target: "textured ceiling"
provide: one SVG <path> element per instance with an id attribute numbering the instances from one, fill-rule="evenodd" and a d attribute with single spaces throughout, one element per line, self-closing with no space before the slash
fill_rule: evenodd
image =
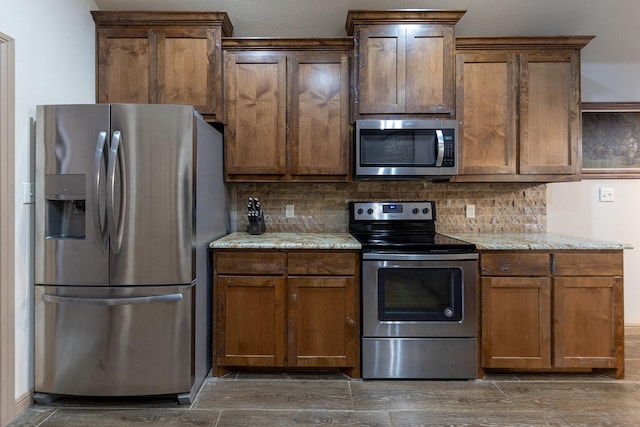
<path id="1" fill-rule="evenodd" d="M 456 26 L 456 34 L 462 36 L 547 35 L 596 35 L 595 39 L 582 51 L 583 62 L 596 63 L 640 63 L 640 48 L 637 43 L 640 38 L 640 0 L 392 0 L 94 0 L 99 10 L 206 10 L 227 12 L 234 26 L 234 36 L 243 37 L 329 37 L 346 35 L 344 27 L 347 11 L 351 9 L 398 9 L 405 8 L 462 9 L 468 10 Z"/>

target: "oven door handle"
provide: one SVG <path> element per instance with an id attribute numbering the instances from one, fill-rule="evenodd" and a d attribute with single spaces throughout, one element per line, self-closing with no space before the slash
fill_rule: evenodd
<path id="1" fill-rule="evenodd" d="M 470 260 L 479 260 L 479 254 L 474 252 L 468 253 L 389 253 L 363 252 L 362 257 L 363 261 L 367 260 L 390 261 L 447 261 Z"/>

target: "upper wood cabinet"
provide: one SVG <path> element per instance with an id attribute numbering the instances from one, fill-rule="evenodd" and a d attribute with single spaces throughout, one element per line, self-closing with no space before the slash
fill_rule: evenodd
<path id="1" fill-rule="evenodd" d="M 463 182 L 546 182 L 579 180 L 581 169 L 580 78 L 580 50 L 594 37 L 590 36 L 573 36 L 569 37 L 456 38 L 457 62 L 457 90 L 456 117 L 459 121 L 459 175 L 452 181 Z"/>
<path id="2" fill-rule="evenodd" d="M 225 135 L 225 174 L 227 181 L 350 181 L 350 176 L 349 79 L 349 61 L 353 45 L 352 39 L 344 38 L 322 39 L 237 39 L 223 40 L 224 57 L 226 118 Z"/>
<path id="3" fill-rule="evenodd" d="M 197 111 L 210 121 L 219 121 L 222 115 L 221 86 L 221 36 L 232 36 L 233 27 L 225 12 L 157 12 L 91 11 L 96 27 L 96 100 L 101 103 L 153 103 L 194 105 Z"/>
<path id="4" fill-rule="evenodd" d="M 347 13 L 346 32 L 356 38 L 356 59 L 354 63 L 354 118 L 390 115 L 455 114 L 455 67 L 454 26 L 466 11 L 428 10 L 388 10 L 374 11 L 352 10 Z"/>

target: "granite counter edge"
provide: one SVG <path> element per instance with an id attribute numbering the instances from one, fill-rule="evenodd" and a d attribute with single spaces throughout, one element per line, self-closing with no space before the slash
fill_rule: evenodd
<path id="1" fill-rule="evenodd" d="M 294 249 L 339 250 L 360 250 L 361 246 L 359 242 L 348 233 L 339 234 L 337 233 L 271 233 L 263 235 L 252 236 L 246 233 L 236 232 L 213 241 L 209 244 L 209 248 L 214 249 Z"/>
<path id="2" fill-rule="evenodd" d="M 551 233 L 524 233 L 513 236 L 503 234 L 481 233 L 443 233 L 447 236 L 468 242 L 476 245 L 477 250 L 626 250 L 633 249 L 633 246 L 626 243 L 615 242 L 579 237 L 570 236 Z"/>

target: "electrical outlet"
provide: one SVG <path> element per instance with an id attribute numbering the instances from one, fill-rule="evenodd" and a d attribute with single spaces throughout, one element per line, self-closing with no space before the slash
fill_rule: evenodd
<path id="1" fill-rule="evenodd" d="M 599 201 L 602 202 L 612 202 L 615 200 L 614 193 L 614 189 L 612 188 L 599 188 Z"/>
<path id="2" fill-rule="evenodd" d="M 23 183 L 23 204 L 30 204 L 34 203 L 34 192 L 33 183 L 29 182 L 25 183 Z"/>
<path id="3" fill-rule="evenodd" d="M 475 205 L 466 205 L 465 208 L 465 214 L 466 218 L 470 219 L 475 218 Z"/>
<path id="4" fill-rule="evenodd" d="M 288 218 L 292 218 L 295 216 L 294 211 L 294 205 L 292 204 L 290 205 L 286 205 L 285 210 L 285 217 Z"/>

